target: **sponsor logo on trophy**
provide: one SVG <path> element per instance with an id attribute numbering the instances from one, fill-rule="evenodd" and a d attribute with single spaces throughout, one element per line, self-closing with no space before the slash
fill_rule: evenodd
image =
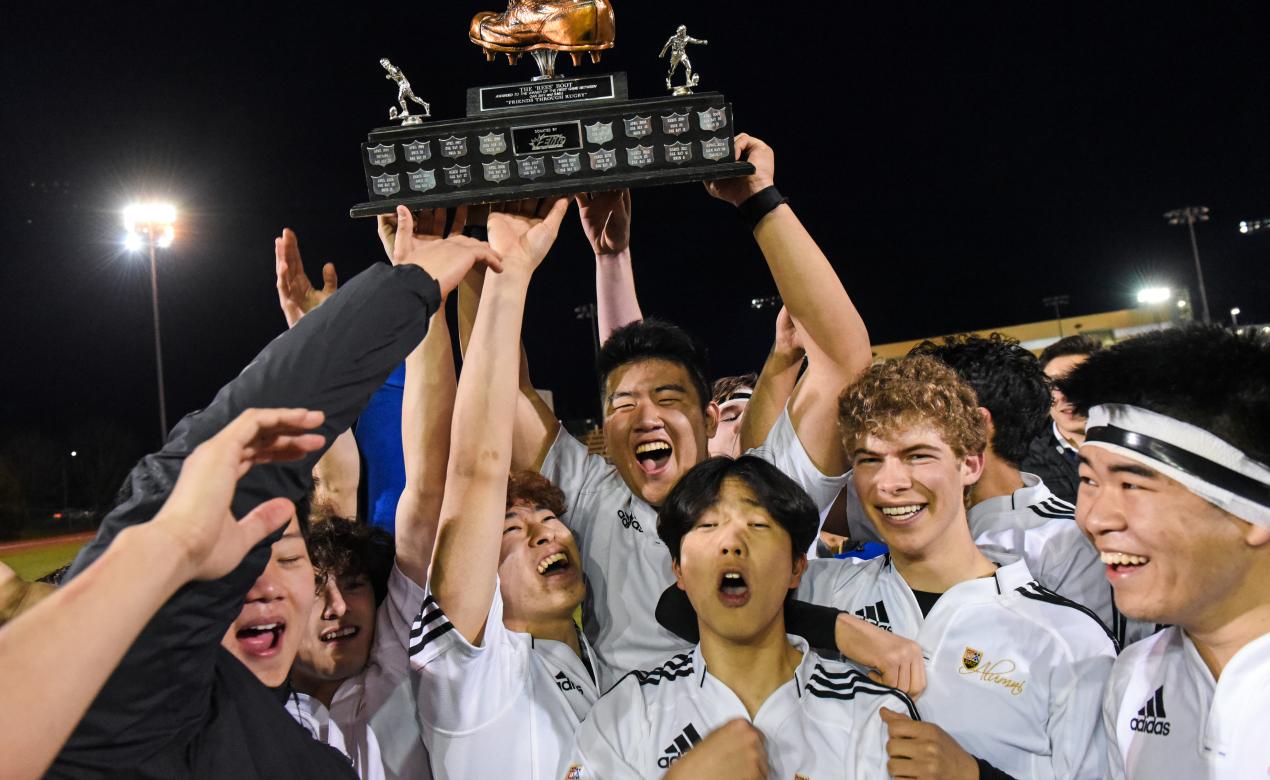
<path id="1" fill-rule="evenodd" d="M 396 148 L 392 145 L 379 144 L 375 146 L 367 147 L 368 158 L 372 165 L 384 167 L 393 163 L 396 161 Z"/>
<path id="2" fill-rule="evenodd" d="M 603 123 L 597 122 L 594 124 L 586 126 L 586 138 L 589 143 L 600 145 L 610 142 L 614 139 L 613 128 L 613 123 L 609 122 Z"/>
<path id="3" fill-rule="evenodd" d="M 730 147 L 730 139 L 726 138 L 713 138 L 701 142 L 703 158 L 715 161 L 731 158 Z"/>
<path id="4" fill-rule="evenodd" d="M 654 148 L 640 145 L 626 150 L 628 164 L 634 167 L 642 168 L 652 164 L 655 161 Z"/>
<path id="5" fill-rule="evenodd" d="M 403 145 L 404 154 L 406 161 L 416 163 L 430 160 L 432 156 L 431 141 L 424 141 L 416 140 Z"/>
<path id="6" fill-rule="evenodd" d="M 390 196 L 400 192 L 400 183 L 399 176 L 395 174 L 383 174 L 383 175 L 371 177 L 373 190 L 377 194 L 383 196 Z"/>
<path id="7" fill-rule="evenodd" d="M 545 158 L 540 156 L 531 156 L 517 159 L 517 166 L 519 175 L 523 178 L 533 180 L 546 174 L 545 162 Z"/>
<path id="8" fill-rule="evenodd" d="M 484 180 L 496 183 L 508 180 L 511 176 L 510 164 L 504 161 L 482 162 Z"/>
<path id="9" fill-rule="evenodd" d="M 507 150 L 506 135 L 500 132 L 479 136 L 479 150 L 482 154 L 493 156 L 501 153 Z"/>
<path id="10" fill-rule="evenodd" d="M 690 130 L 689 116 L 686 112 L 682 114 L 672 114 L 660 117 L 663 133 L 669 135 L 680 135 Z"/>
<path id="11" fill-rule="evenodd" d="M 437 183 L 434 170 L 420 169 L 407 174 L 410 188 L 418 192 L 426 192 L 435 188 Z"/>
<path id="12" fill-rule="evenodd" d="M 593 170 L 607 171 L 617 166 L 617 162 L 615 151 L 610 149 L 601 149 L 601 150 L 589 153 L 590 165 Z"/>
<path id="13" fill-rule="evenodd" d="M 652 132 L 651 116 L 642 117 L 637 116 L 624 119 L 625 133 L 627 137 L 634 138 L 641 138 L 650 135 Z"/>
<path id="14" fill-rule="evenodd" d="M 458 187 L 465 186 L 471 182 L 471 173 L 470 166 L 464 165 L 455 165 L 455 166 L 444 168 L 445 181 L 451 186 Z"/>
<path id="15" fill-rule="evenodd" d="M 580 121 L 532 126 L 522 126 L 512 128 L 513 147 L 516 154 L 578 149 L 582 147 L 582 133 Z"/>
<path id="16" fill-rule="evenodd" d="M 451 137 L 440 140 L 440 148 L 442 156 L 454 159 L 465 157 L 468 153 L 467 138 L 452 136 Z"/>
<path id="17" fill-rule="evenodd" d="M 559 175 L 570 175 L 579 172 L 582 168 L 580 160 L 580 155 L 577 153 L 566 153 L 558 156 L 553 156 L 552 159 L 554 172 Z"/>
<path id="18" fill-rule="evenodd" d="M 699 125 L 701 129 L 707 132 L 713 132 L 727 126 L 727 113 L 718 107 L 713 107 L 703 112 L 697 112 Z"/>
<path id="19" fill-rule="evenodd" d="M 692 160 L 692 144 L 680 142 L 676 142 L 665 146 L 667 160 L 676 164 L 680 164 Z"/>

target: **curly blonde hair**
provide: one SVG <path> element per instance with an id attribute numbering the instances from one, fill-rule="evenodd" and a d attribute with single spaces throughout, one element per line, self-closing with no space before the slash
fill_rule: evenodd
<path id="1" fill-rule="evenodd" d="M 957 457 L 984 452 L 987 444 L 986 424 L 980 414 L 978 399 L 973 389 L 959 378 L 955 371 L 937 359 L 923 355 L 913 355 L 874 365 L 843 391 L 839 399 L 838 420 L 848 456 L 869 435 L 888 437 L 905 428 L 926 424 L 933 426 Z"/>

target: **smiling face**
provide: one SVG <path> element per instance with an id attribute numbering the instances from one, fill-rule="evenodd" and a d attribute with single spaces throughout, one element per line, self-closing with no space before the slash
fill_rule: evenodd
<path id="1" fill-rule="evenodd" d="M 924 423 L 896 429 L 893 433 L 869 434 L 851 448 L 853 477 L 864 511 L 895 557 L 911 561 L 923 560 L 939 552 L 951 529 L 966 525 L 965 488 L 977 482 L 983 467 L 983 456 L 979 454 L 956 455 L 933 425 Z"/>
<path id="2" fill-rule="evenodd" d="M 314 572 L 297 520 L 293 517 L 281 538 L 272 545 L 270 561 L 247 594 L 241 611 L 222 639 L 222 645 L 252 671 L 262 683 L 269 687 L 281 685 L 286 679 L 306 630 L 315 603 Z"/>
<path id="3" fill-rule="evenodd" d="M 504 623 L 515 630 L 529 630 L 536 623 L 569 617 L 585 596 L 580 555 L 573 536 L 552 510 L 517 502 L 506 510 L 499 568 L 500 590 L 504 604 Z"/>
<path id="4" fill-rule="evenodd" d="M 360 672 L 366 665 L 374 636 L 376 607 L 374 590 L 366 574 L 327 575 L 317 590 L 318 602 L 314 607 L 296 661 L 295 674 L 325 682 L 340 681 Z"/>
<path id="5" fill-rule="evenodd" d="M 1193 629 L 1226 619 L 1232 596 L 1253 579 L 1249 574 L 1255 567 L 1265 567 L 1267 548 L 1248 545 L 1246 537 L 1266 534 L 1194 494 L 1183 485 L 1127 457 L 1098 446 L 1082 446 L 1076 521 L 1101 554 L 1119 611 L 1132 618 Z"/>
<path id="6" fill-rule="evenodd" d="M 712 402 L 703 412 L 698 394 L 685 367 L 672 361 L 655 358 L 625 364 L 610 372 L 606 384 L 606 412 L 604 432 L 608 456 L 628 487 L 652 506 L 658 506 L 683 474 L 707 456 L 707 442 L 715 432 L 718 422 L 718 409 Z"/>
<path id="7" fill-rule="evenodd" d="M 1051 391 L 1053 403 L 1050 413 L 1060 432 L 1066 437 L 1083 436 L 1086 424 L 1086 418 L 1076 413 L 1073 405 L 1058 388 L 1052 386 Z M 1088 355 L 1074 354 L 1055 357 L 1046 364 L 1043 370 L 1047 377 L 1052 381 L 1065 377 L 1073 370 L 1088 359 Z"/>
<path id="8" fill-rule="evenodd" d="M 708 455 L 715 456 L 739 457 L 741 453 L 740 433 L 742 417 L 749 402 L 748 394 L 752 392 L 751 388 L 741 387 L 738 392 L 745 394 L 745 397 L 733 398 L 718 404 L 719 420 L 715 434 L 708 439 Z"/>
<path id="9" fill-rule="evenodd" d="M 678 586 L 686 592 L 697 613 L 703 638 L 710 634 L 734 643 L 749 643 L 763 636 L 777 620 L 783 620 L 783 604 L 789 589 L 796 587 L 807 563 L 804 555 L 793 556 L 791 537 L 784 527 L 773 519 L 746 482 L 736 477 L 727 477 L 723 482 L 715 503 L 701 514 L 691 528 L 682 536 L 678 561 L 673 564 Z"/>

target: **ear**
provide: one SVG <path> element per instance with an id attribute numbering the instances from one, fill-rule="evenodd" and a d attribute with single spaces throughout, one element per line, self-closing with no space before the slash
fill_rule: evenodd
<path id="1" fill-rule="evenodd" d="M 675 576 L 677 588 L 686 591 L 683 575 L 682 574 L 681 565 L 679 561 L 672 561 L 672 570 Z"/>
<path id="2" fill-rule="evenodd" d="M 962 481 L 964 488 L 976 484 L 982 475 L 985 463 L 985 455 L 982 453 L 966 454 L 961 463 Z"/>
<path id="3" fill-rule="evenodd" d="M 1270 544 L 1270 527 L 1263 526 L 1249 523 L 1247 528 L 1244 533 L 1244 537 L 1247 544 L 1251 547 L 1258 548 L 1265 547 Z"/>
<path id="4" fill-rule="evenodd" d="M 801 578 L 808 568 L 808 562 L 805 552 L 794 559 L 792 572 L 790 582 L 788 586 L 789 589 L 797 588 L 800 583 Z"/>
<path id="5" fill-rule="evenodd" d="M 993 451 L 993 442 L 995 438 L 995 426 L 992 414 L 986 407 L 979 406 L 977 410 L 985 426 L 987 442 L 985 449 L 985 453 Z"/>
<path id="6" fill-rule="evenodd" d="M 718 428 L 720 417 L 720 412 L 718 404 L 712 400 L 707 406 L 705 410 L 705 421 L 706 435 L 707 439 L 714 437 Z"/>

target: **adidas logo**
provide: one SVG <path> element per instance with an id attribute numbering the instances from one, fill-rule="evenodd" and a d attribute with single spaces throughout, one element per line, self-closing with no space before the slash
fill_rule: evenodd
<path id="1" fill-rule="evenodd" d="M 1146 703 L 1130 721 L 1130 727 L 1132 731 L 1163 736 L 1168 736 L 1170 729 L 1170 724 L 1166 719 L 1163 697 L 1163 686 L 1160 686 Z"/>
<path id="2" fill-rule="evenodd" d="M 685 753 L 702 740 L 700 736 L 693 725 L 689 723 L 670 745 L 664 749 L 663 754 L 658 760 L 658 766 L 663 769 L 667 769 Z"/>
<path id="3" fill-rule="evenodd" d="M 854 615 L 865 621 L 888 631 L 893 631 L 883 601 L 879 600 L 874 606 L 867 606 L 855 611 Z"/>
<path id="4" fill-rule="evenodd" d="M 559 689 L 563 692 L 567 692 L 580 690 L 578 686 L 569 679 L 563 672 L 558 672 L 554 679 Z"/>

